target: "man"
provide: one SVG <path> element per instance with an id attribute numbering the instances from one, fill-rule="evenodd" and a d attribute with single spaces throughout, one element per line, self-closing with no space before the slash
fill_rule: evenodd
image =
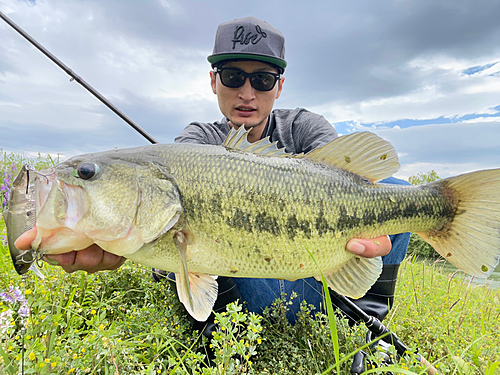
<path id="1" fill-rule="evenodd" d="M 251 17 L 247 17 L 222 24 L 218 27 L 213 54 L 207 58 L 214 68 L 210 73 L 212 90 L 217 96 L 220 109 L 224 117 L 219 123 L 190 123 L 175 141 L 208 144 L 222 144 L 231 128 L 237 129 L 243 125 L 249 130 L 248 141 L 254 142 L 267 136 L 291 153 L 307 152 L 325 144 L 337 137 L 335 130 L 323 117 L 302 109 L 288 110 L 273 110 L 274 102 L 281 94 L 285 78 L 281 77 L 286 67 L 284 56 L 284 37 L 279 31 L 267 23 Z M 301 300 L 305 300 L 319 309 L 323 303 L 322 286 L 313 278 L 291 282 L 280 280 L 219 278 L 219 295 L 214 310 L 222 310 L 228 303 L 241 298 L 249 310 L 260 313 L 284 292 L 289 296 L 295 291 L 300 297 L 290 306 L 288 318 L 293 323 Z M 384 269 L 381 277 L 369 293 L 356 302 L 368 313 L 382 319 L 387 313 L 393 296 L 398 266 L 405 256 L 410 234 L 392 236 L 392 245 L 387 235 L 374 240 L 354 239 L 347 244 L 346 250 L 364 257 L 384 256 Z M 61 266 L 67 272 L 82 270 L 92 273 L 102 270 L 112 270 L 121 266 L 126 259 L 106 252 L 97 246 L 93 245 L 77 252 L 47 256 L 47 262 Z M 32 229 L 17 240 L 16 246 L 21 249 L 28 248 L 36 233 Z M 194 327 L 204 331 L 204 335 L 211 336 L 213 328 L 213 313 L 208 322 L 197 323 Z M 340 306 L 344 311 L 349 312 L 345 306 Z M 398 183 L 398 179 L 387 182 Z M 156 280 L 162 279 L 154 274 Z"/>
<path id="2" fill-rule="evenodd" d="M 302 109 L 288 110 L 273 110 L 274 102 L 281 95 L 285 78 L 281 77 L 287 64 L 284 58 L 284 37 L 279 31 L 267 23 L 252 17 L 247 17 L 218 25 L 213 53 L 208 59 L 214 69 L 210 72 L 212 92 L 217 95 L 219 107 L 224 117 L 220 122 L 210 123 L 193 122 L 176 138 L 175 142 L 221 145 L 232 127 L 237 130 L 242 125 L 249 131 L 248 140 L 254 142 L 269 136 L 272 143 L 276 141 L 290 153 L 306 153 L 329 142 L 337 137 L 335 130 L 323 117 Z M 322 286 L 313 278 L 291 282 L 282 280 L 234 278 L 219 278 L 219 297 L 214 310 L 223 310 L 226 304 L 241 297 L 249 311 L 260 313 L 284 292 L 289 297 L 294 291 L 298 296 L 288 307 L 287 319 L 293 323 L 300 306 L 300 301 L 304 300 L 320 309 L 323 303 Z M 409 237 L 409 233 L 392 236 L 392 252 L 387 255 L 391 249 L 391 243 L 386 236 L 373 240 L 353 240 L 348 243 L 347 250 L 365 257 L 384 255 L 384 269 L 381 277 L 367 295 L 356 302 L 362 309 L 382 320 L 388 312 L 393 297 L 398 268 L 406 253 Z M 195 327 L 201 330 L 210 338 L 213 327 L 213 314 L 209 322 L 195 323 Z M 335 303 L 350 315 L 350 310 L 335 298 Z M 392 178 L 383 182 L 396 183 L 406 182 Z M 153 275 L 153 279 L 160 280 L 158 275 Z M 173 272 L 167 276 L 173 280 Z"/>

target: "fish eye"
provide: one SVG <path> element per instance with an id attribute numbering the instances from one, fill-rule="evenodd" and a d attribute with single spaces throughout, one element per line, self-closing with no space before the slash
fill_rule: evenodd
<path id="1" fill-rule="evenodd" d="M 76 171 L 79 178 L 86 180 L 90 179 L 96 175 L 99 171 L 99 166 L 94 163 L 85 162 L 80 165 Z"/>

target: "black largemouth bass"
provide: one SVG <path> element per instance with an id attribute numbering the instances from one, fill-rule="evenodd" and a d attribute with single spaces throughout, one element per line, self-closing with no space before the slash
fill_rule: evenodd
<path id="1" fill-rule="evenodd" d="M 500 260 L 500 169 L 476 172 L 438 181 L 424 186 L 391 186 L 373 182 L 391 176 L 399 167 L 397 154 L 390 144 L 371 133 L 359 133 L 341 137 L 305 155 L 288 155 L 267 140 L 249 144 L 242 126 L 238 132 L 232 132 L 222 146 L 186 144 L 156 145 L 77 156 L 51 169 L 40 172 L 36 179 L 37 226 L 38 234 L 31 246 L 42 254 L 59 253 L 82 249 L 95 243 L 105 250 L 151 267 L 175 272 L 180 299 L 194 318 L 204 321 L 210 313 L 217 294 L 217 284 L 210 275 L 294 279 L 325 275 L 329 287 L 342 294 L 355 298 L 361 297 L 378 278 L 382 265 L 381 258 L 367 259 L 347 253 L 344 246 L 351 238 L 370 238 L 409 231 L 418 233 L 452 264 L 474 276 L 488 277 Z"/>

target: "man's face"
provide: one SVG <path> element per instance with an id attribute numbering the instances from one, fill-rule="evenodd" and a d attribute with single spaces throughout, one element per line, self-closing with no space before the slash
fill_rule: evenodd
<path id="1" fill-rule="evenodd" d="M 220 80 L 220 75 L 211 71 L 211 84 L 213 92 L 217 95 L 219 106 L 222 114 L 230 120 L 230 124 L 237 128 L 244 123 L 246 129 L 253 128 L 259 128 L 263 131 L 273 107 L 275 101 L 281 94 L 284 77 L 279 80 L 271 91 L 257 91 L 251 85 L 249 79 L 246 79 L 244 85 L 238 88 L 230 88 L 223 85 Z M 257 61 L 233 61 L 225 64 L 223 68 L 237 68 L 247 73 L 260 72 L 266 72 L 279 73 L 276 69 L 265 63 Z"/>

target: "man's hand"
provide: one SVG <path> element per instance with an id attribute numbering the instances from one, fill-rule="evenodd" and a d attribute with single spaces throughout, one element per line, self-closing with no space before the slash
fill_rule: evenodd
<path id="1" fill-rule="evenodd" d="M 387 255 L 391 250 L 392 244 L 388 236 L 384 236 L 373 239 L 353 239 L 348 242 L 346 246 L 346 250 L 354 254 L 362 256 L 368 258 L 374 258 L 374 257 Z"/>
<path id="2" fill-rule="evenodd" d="M 70 273 L 81 270 L 91 273 L 104 270 L 113 270 L 119 268 L 126 260 L 126 258 L 115 255 L 105 251 L 95 244 L 88 247 L 89 248 L 62 254 L 54 254 L 44 256 L 44 260 L 49 264 L 61 266 L 66 272 Z M 36 227 L 21 235 L 16 241 L 15 246 L 21 250 L 28 250 L 31 246 L 31 242 L 36 238 Z"/>

